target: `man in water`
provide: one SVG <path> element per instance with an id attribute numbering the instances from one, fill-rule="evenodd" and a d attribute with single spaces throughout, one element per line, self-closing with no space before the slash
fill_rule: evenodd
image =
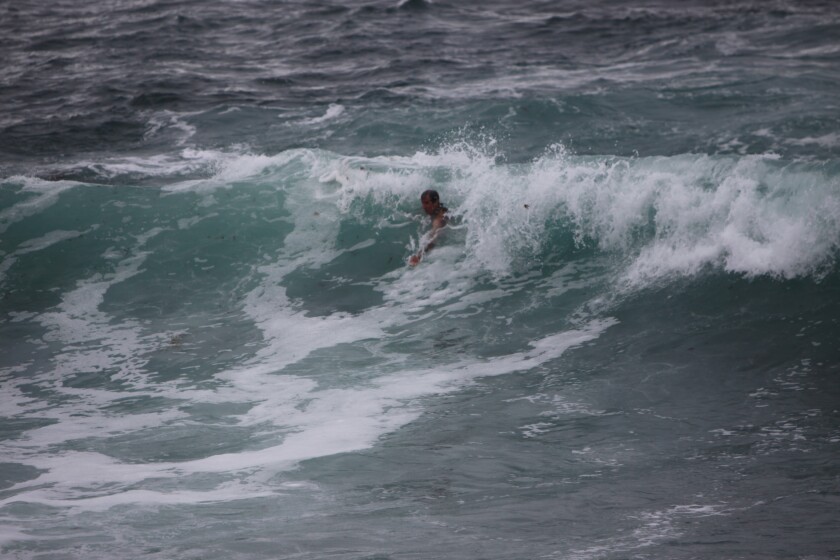
<path id="1" fill-rule="evenodd" d="M 428 243 L 417 253 L 411 256 L 409 260 L 410 266 L 416 266 L 420 261 L 423 255 L 432 249 L 437 238 L 442 228 L 446 225 L 447 219 L 446 215 L 447 209 L 441 205 L 437 191 L 433 190 L 426 190 L 421 195 L 421 202 L 423 209 L 431 218 L 432 229 L 430 233 Z"/>

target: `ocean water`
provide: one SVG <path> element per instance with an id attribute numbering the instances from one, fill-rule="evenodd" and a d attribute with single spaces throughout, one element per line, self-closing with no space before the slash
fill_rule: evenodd
<path id="1" fill-rule="evenodd" d="M 0 5 L 0 499 L 0 556 L 12 559 L 377 559 L 831 559 L 840 555 L 840 10 L 830 1 L 700 2 L 370 0 L 366 1 L 62 0 Z M 436 188 L 452 217 L 436 247 L 413 269 L 406 260 L 427 241 L 430 220 L 420 211 L 419 194 Z"/>

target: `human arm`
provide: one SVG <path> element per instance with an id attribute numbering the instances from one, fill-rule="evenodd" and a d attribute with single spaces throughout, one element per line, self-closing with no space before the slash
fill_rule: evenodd
<path id="1" fill-rule="evenodd" d="M 432 223 L 432 229 L 429 235 L 429 239 L 420 251 L 410 257 L 409 262 L 409 266 L 415 266 L 419 263 L 423 256 L 433 248 L 438 237 L 442 229 L 446 224 L 446 218 L 442 215 L 438 215 L 433 218 Z"/>

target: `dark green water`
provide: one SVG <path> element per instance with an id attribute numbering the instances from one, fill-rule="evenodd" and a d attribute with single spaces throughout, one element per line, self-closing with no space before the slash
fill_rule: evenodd
<path id="1" fill-rule="evenodd" d="M 194 3 L 153 2 L 18 4 L 1 8 L 0 165 L 0 549 L 4 558 L 316 559 L 539 558 L 577 559 L 832 558 L 838 555 L 838 411 L 840 176 L 837 157 L 838 18 L 831 3 L 728 4 L 492 2 L 473 7 L 444 2 Z M 451 217 L 439 241 L 414 269 L 406 261 L 429 237 L 418 195 L 436 188 Z"/>

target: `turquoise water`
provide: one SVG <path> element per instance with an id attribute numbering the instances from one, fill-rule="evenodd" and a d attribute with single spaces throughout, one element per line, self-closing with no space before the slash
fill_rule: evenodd
<path id="1" fill-rule="evenodd" d="M 0 119 L 0 548 L 4 557 L 25 559 L 116 558 L 393 558 L 831 558 L 840 553 L 837 531 L 838 386 L 840 178 L 837 156 L 837 17 L 829 3 L 728 4 L 490 3 L 475 7 L 436 2 L 178 4 L 156 1 L 5 7 Z M 427 239 L 430 221 L 420 210 L 419 193 L 437 189 L 451 217 L 440 241 L 415 269 L 406 261 Z"/>

